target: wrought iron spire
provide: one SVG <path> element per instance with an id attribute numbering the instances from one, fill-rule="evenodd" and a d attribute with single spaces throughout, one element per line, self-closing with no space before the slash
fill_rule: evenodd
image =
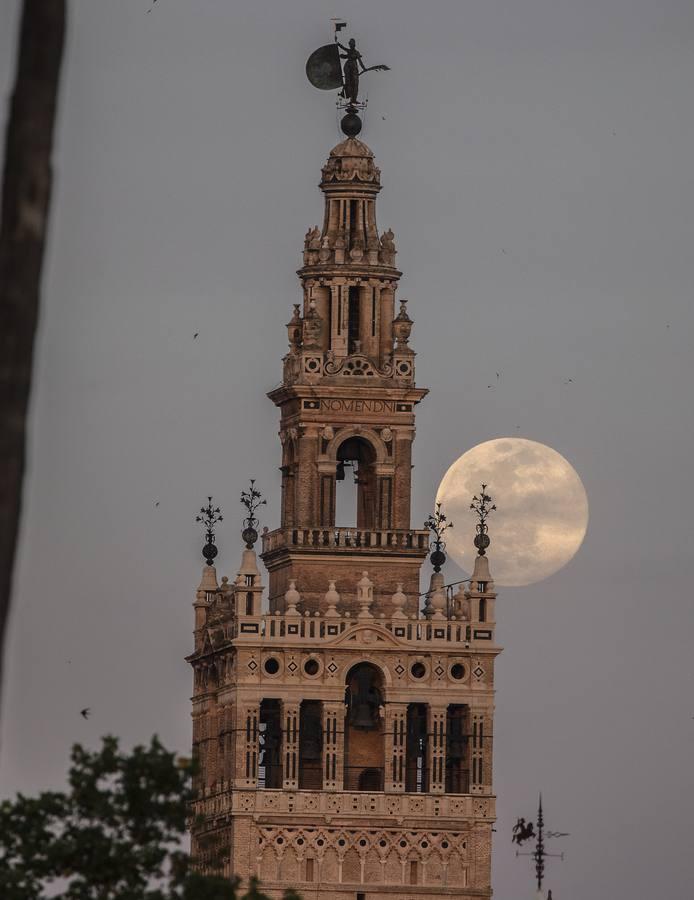
<path id="1" fill-rule="evenodd" d="M 437 502 L 435 508 L 435 512 L 428 517 L 424 522 L 424 526 L 430 530 L 435 535 L 434 548 L 430 556 L 430 559 L 436 573 L 440 572 L 441 568 L 446 561 L 446 556 L 445 551 L 446 543 L 443 539 L 443 535 L 446 530 L 453 527 L 453 523 L 447 521 L 447 517 L 442 511 L 442 504 Z"/>
<path id="2" fill-rule="evenodd" d="M 213 500 L 212 496 L 208 496 L 208 506 L 200 508 L 200 514 L 196 516 L 195 521 L 202 524 L 205 532 L 205 537 L 206 543 L 202 550 L 202 553 L 208 566 L 212 565 L 215 558 L 218 554 L 218 550 L 214 543 L 215 539 L 215 525 L 223 520 L 220 508 L 213 506 Z"/>
<path id="3" fill-rule="evenodd" d="M 478 517 L 478 521 L 476 525 L 476 535 L 474 540 L 474 544 L 478 551 L 478 555 L 485 556 L 486 550 L 490 544 L 490 540 L 488 533 L 487 519 L 491 512 L 497 509 L 496 505 L 492 503 L 492 497 L 486 493 L 487 485 L 482 482 L 480 496 L 474 495 L 469 508 L 475 511 Z"/>
<path id="4" fill-rule="evenodd" d="M 538 830 L 537 835 L 535 853 L 535 866 L 538 890 L 541 891 L 545 864 L 545 854 L 543 830 L 544 823 L 542 809 L 542 798 L 540 792 L 539 799 L 537 826 Z"/>
<path id="5" fill-rule="evenodd" d="M 262 496 L 261 492 L 255 488 L 255 479 L 250 479 L 249 491 L 242 491 L 240 497 L 240 501 L 247 511 L 247 516 L 243 519 L 244 528 L 242 532 L 242 537 L 245 543 L 247 549 L 252 549 L 258 538 L 258 533 L 257 528 L 259 521 L 255 513 L 260 506 L 265 505 L 267 501 Z"/>
<path id="6" fill-rule="evenodd" d="M 535 849 L 530 853 L 516 852 L 516 856 L 530 856 L 534 861 L 538 892 L 541 892 L 544 878 L 545 860 L 550 857 L 564 859 L 564 853 L 551 853 L 546 851 L 544 841 L 545 835 L 541 793 L 540 792 L 537 819 L 537 832 L 535 832 L 531 820 L 526 824 L 525 819 L 519 819 L 513 829 L 514 835 L 512 840 L 520 846 L 526 841 L 535 839 Z M 548 838 L 569 836 L 569 833 L 548 831 L 546 835 Z"/>

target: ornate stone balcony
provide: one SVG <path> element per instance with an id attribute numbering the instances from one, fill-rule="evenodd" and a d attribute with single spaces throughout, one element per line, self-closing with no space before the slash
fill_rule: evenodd
<path id="1" fill-rule="evenodd" d="M 429 531 L 416 529 L 400 530 L 391 529 L 383 530 L 362 530 L 346 527 L 323 527 L 321 528 L 292 528 L 278 529 L 264 533 L 262 537 L 262 553 L 266 554 L 281 549 L 307 549 L 313 552 L 324 550 L 329 553 L 342 552 L 351 553 L 358 549 L 361 554 L 380 554 L 384 549 L 397 551 L 419 557 L 426 555 L 429 548 Z"/>

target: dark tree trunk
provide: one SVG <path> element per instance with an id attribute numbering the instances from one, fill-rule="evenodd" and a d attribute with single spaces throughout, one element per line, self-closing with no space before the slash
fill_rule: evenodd
<path id="1" fill-rule="evenodd" d="M 51 159 L 58 87 L 65 33 L 66 0 L 25 0 L 22 11 L 15 82 L 6 133 L 0 232 L 0 674 L 1 678 L 5 629 L 9 613 L 12 577 L 20 515 L 25 456 L 27 411 L 30 394 L 34 341 L 38 315 L 40 285 L 52 184 Z"/>

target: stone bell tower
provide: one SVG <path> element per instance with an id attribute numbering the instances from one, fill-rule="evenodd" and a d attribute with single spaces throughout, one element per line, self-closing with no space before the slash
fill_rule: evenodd
<path id="1" fill-rule="evenodd" d="M 235 581 L 218 583 L 208 534 L 207 561 L 195 601 L 193 744 L 200 765 L 193 831 L 193 856 L 202 868 L 261 879 L 264 891 L 276 898 L 290 885 L 307 898 L 334 900 L 489 898 L 494 797 L 492 790 L 493 681 L 495 646 L 494 587 L 482 540 L 471 583 L 454 591 L 443 584 L 440 522 L 430 523 L 437 539 L 430 590 L 420 595 L 420 568 L 429 551 L 429 530 L 411 528 L 410 501 L 415 408 L 427 391 L 415 385 L 415 355 L 409 344 L 412 323 L 404 302 L 395 303 L 399 277 L 392 231 L 379 232 L 375 213 L 381 177 L 370 148 L 352 135 L 331 150 L 319 184 L 326 200 L 323 224 L 307 231 L 299 275 L 303 296 L 288 324 L 289 346 L 281 385 L 268 395 L 280 411 L 282 502 L 280 528 L 262 533 L 262 560 L 268 572 L 268 597 L 255 551 L 259 497 L 253 485 L 246 497 L 245 547 Z M 342 523 L 336 510 L 336 491 L 346 479 L 356 490 L 356 522 Z"/>

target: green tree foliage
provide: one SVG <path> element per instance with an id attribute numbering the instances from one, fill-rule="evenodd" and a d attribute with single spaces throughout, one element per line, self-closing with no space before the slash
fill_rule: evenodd
<path id="1" fill-rule="evenodd" d="M 240 880 L 195 872 L 182 846 L 192 797 L 190 763 L 178 764 L 174 754 L 167 752 L 155 736 L 148 747 L 138 746 L 130 754 L 121 752 L 116 738 L 105 737 L 100 750 L 92 752 L 77 744 L 73 748 L 66 792 L 43 792 L 36 797 L 18 796 L 0 803 L 0 896 L 5 900 L 38 900 L 45 897 L 58 897 L 64 900 L 237 900 Z M 241 900 L 268 900 L 253 878 Z M 286 900 L 298 900 L 294 891 L 285 893 Z"/>

